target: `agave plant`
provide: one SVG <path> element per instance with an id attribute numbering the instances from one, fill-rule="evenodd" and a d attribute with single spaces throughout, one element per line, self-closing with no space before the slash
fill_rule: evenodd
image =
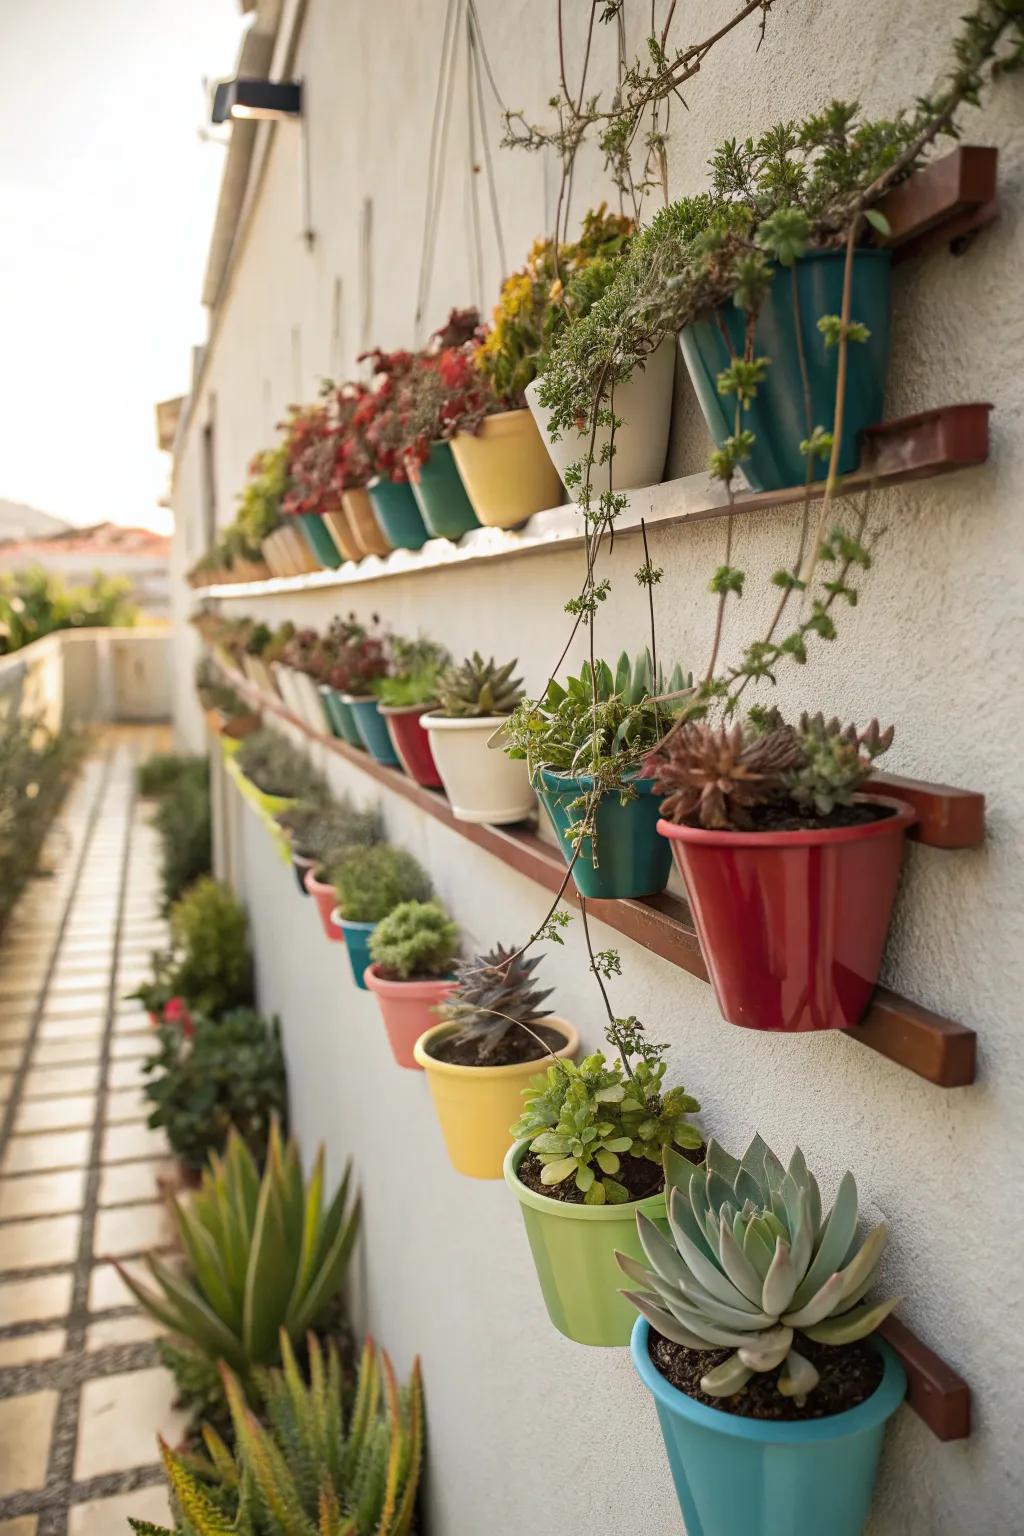
<path id="1" fill-rule="evenodd" d="M 438 678 L 437 693 L 439 714 L 452 718 L 477 718 L 511 714 L 522 697 L 521 679 L 512 676 L 517 664 L 517 659 L 497 667 L 493 658 L 485 662 L 477 651 L 459 665 L 447 667 Z"/>
<path id="2" fill-rule="evenodd" d="M 178 1518 L 176 1533 L 141 1521 L 129 1521 L 138 1536 L 408 1536 L 413 1524 L 424 1437 L 422 1387 L 419 1362 L 415 1360 L 409 1386 L 400 1392 L 389 1357 L 368 1339 L 364 1346 L 354 1398 L 347 1414 L 339 1359 L 332 1347 L 325 1358 L 315 1335 L 309 1338 L 310 1385 L 305 1384 L 286 1332 L 281 1334 L 282 1371 L 259 1371 L 257 1379 L 266 1425 L 250 1409 L 239 1381 L 227 1367 L 221 1366 L 234 1434 L 235 1454 L 208 1425 L 203 1432 L 207 1455 L 183 1457 L 160 1444 Z"/>
<path id="3" fill-rule="evenodd" d="M 820 1380 L 817 1369 L 794 1345 L 798 1333 L 822 1345 L 847 1346 L 870 1335 L 898 1303 L 898 1297 L 872 1304 L 863 1299 L 874 1283 L 889 1231 L 883 1222 L 861 1239 L 857 1236 L 858 1198 L 853 1174 L 844 1174 L 831 1210 L 823 1219 L 819 1187 L 798 1147 L 786 1169 L 760 1136 L 755 1136 L 739 1161 L 711 1139 L 704 1166 L 695 1168 L 670 1150 L 664 1155 L 671 1243 L 645 1215 L 637 1214 L 638 1236 L 651 1268 L 619 1252 L 615 1255 L 622 1271 L 643 1289 L 623 1293 L 666 1339 L 698 1351 L 730 1347 L 737 1351 L 702 1377 L 701 1390 L 711 1396 L 729 1397 L 742 1389 L 754 1374 L 780 1368 L 778 1390 L 801 1405 Z"/>
<path id="4" fill-rule="evenodd" d="M 291 1141 L 284 1148 L 276 1122 L 272 1128 L 263 1179 L 241 1137 L 232 1132 L 223 1158 L 212 1155 L 200 1188 L 187 1205 L 174 1201 L 181 1240 L 192 1270 L 185 1278 L 152 1254 L 145 1260 L 159 1290 L 154 1291 L 117 1265 L 121 1278 L 145 1309 L 175 1334 L 185 1338 L 211 1359 L 224 1361 L 248 1379 L 254 1367 L 276 1362 L 282 1329 L 293 1341 L 306 1333 L 338 1295 L 359 1225 L 360 1205 L 358 1197 L 348 1211 L 349 1169 L 325 1212 L 323 1207 L 324 1159 L 321 1147 L 308 1183 L 304 1184 L 297 1146 Z"/>
<path id="5" fill-rule="evenodd" d="M 518 1024 L 529 1028 L 551 1014 L 539 1006 L 550 994 L 552 989 L 540 990 L 533 982 L 534 973 L 542 957 L 538 955 L 529 958 L 500 944 L 486 954 L 459 965 L 455 968 L 456 985 L 443 1006 L 445 1020 L 458 1026 L 452 1038 L 461 1042 L 476 1042 L 481 1062 L 494 1054 L 509 1031 Z"/>

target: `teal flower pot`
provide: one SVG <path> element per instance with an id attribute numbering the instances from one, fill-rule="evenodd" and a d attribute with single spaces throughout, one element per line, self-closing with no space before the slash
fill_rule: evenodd
<path id="1" fill-rule="evenodd" d="M 464 487 L 448 442 L 438 441 L 432 444 L 430 458 L 419 467 L 419 481 L 411 480 L 410 484 L 424 522 L 431 536 L 456 541 L 467 531 L 480 526 Z"/>
<path id="2" fill-rule="evenodd" d="M 757 395 L 743 415 L 742 426 L 755 434 L 755 446 L 742 468 L 752 489 L 760 491 L 803 485 L 807 468 L 799 444 L 808 437 L 796 320 L 798 311 L 810 393 L 811 423 L 831 432 L 834 414 L 838 348 L 827 347 L 816 325 L 821 316 L 841 312 L 845 252 L 815 252 L 799 259 L 793 269 L 776 268 L 774 280 L 755 324 L 754 355 L 772 359 Z M 858 433 L 882 420 L 889 355 L 890 252 L 864 249 L 854 255 L 851 320 L 865 324 L 870 332 L 868 342 L 849 344 L 843 430 L 839 463 L 840 474 L 855 470 L 859 461 Z M 735 426 L 735 398 L 717 393 L 716 378 L 731 363 L 730 352 L 722 333 L 723 327 L 736 354 L 743 355 L 745 314 L 730 302 L 680 331 L 679 345 L 715 445 L 720 448 Z M 815 466 L 816 478 L 824 472 L 819 460 Z M 793 272 L 798 296 L 794 302 Z"/>
<path id="3" fill-rule="evenodd" d="M 303 513 L 296 516 L 296 521 L 313 556 L 324 569 L 336 569 L 341 565 L 342 557 L 319 513 Z"/>
<path id="4" fill-rule="evenodd" d="M 370 938 L 376 927 L 376 923 L 354 922 L 343 918 L 336 911 L 334 915 L 341 928 L 353 975 L 357 987 L 363 990 L 368 990 L 364 978 L 364 974 L 371 962 L 369 947 Z"/>
<path id="5" fill-rule="evenodd" d="M 377 476 L 367 487 L 374 514 L 381 531 L 395 549 L 417 550 L 425 543 L 428 535 L 411 487 L 407 482 L 394 482 Z"/>
<path id="6" fill-rule="evenodd" d="M 665 840 L 658 835 L 659 803 L 649 779 L 634 779 L 637 796 L 621 806 L 617 793 L 605 794 L 598 805 L 596 821 L 598 865 L 594 863 L 592 840 L 585 839 L 572 871 L 576 887 L 584 897 L 595 899 L 641 898 L 663 891 L 671 868 L 671 850 L 666 858 Z M 535 788 L 552 824 L 567 864 L 573 857 L 573 847 L 567 836 L 571 824 L 570 805 L 593 787 L 591 775 L 569 777 L 542 768 Z"/>
<path id="7" fill-rule="evenodd" d="M 401 767 L 400 760 L 396 752 L 384 717 L 379 714 L 379 703 L 375 697 L 359 697 L 344 695 L 343 700 L 348 707 L 363 746 L 378 762 L 386 766 Z"/>
<path id="8" fill-rule="evenodd" d="M 337 690 L 325 685 L 321 685 L 321 696 L 332 734 L 350 745 L 363 750 L 364 746 L 353 715 L 352 707 Z"/>
<path id="9" fill-rule="evenodd" d="M 823 1419 L 779 1422 L 743 1418 L 697 1402 L 671 1385 L 655 1367 L 648 1352 L 649 1324 L 638 1317 L 631 1337 L 631 1356 L 643 1383 L 653 1395 L 687 1536 L 824 1536 L 861 1536 L 869 1513 L 885 1425 L 904 1399 L 907 1382 L 902 1365 L 884 1341 L 872 1340 L 884 1359 L 884 1375 L 875 1393 L 856 1408 Z"/>

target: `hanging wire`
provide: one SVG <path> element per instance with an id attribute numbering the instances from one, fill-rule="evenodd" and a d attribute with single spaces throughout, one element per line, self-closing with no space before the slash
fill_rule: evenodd
<path id="1" fill-rule="evenodd" d="M 448 0 L 442 42 L 441 57 L 432 123 L 428 163 L 426 203 L 414 328 L 415 344 L 421 345 L 423 319 L 430 288 L 444 178 L 444 171 L 455 75 L 454 62 L 460 22 L 465 0 Z"/>
<path id="2" fill-rule="evenodd" d="M 467 42 L 466 63 L 469 197 L 473 237 L 475 287 L 474 292 L 475 306 L 479 314 L 483 306 L 483 250 L 477 178 L 479 174 L 476 147 L 477 117 L 475 97 L 476 76 L 472 58 L 472 20 L 467 7 L 466 16 L 466 34 Z"/>
<path id="3" fill-rule="evenodd" d="M 468 61 L 476 80 L 476 104 L 479 117 L 481 141 L 494 229 L 502 276 L 508 271 L 496 182 L 484 107 L 481 56 L 483 49 L 474 0 L 470 0 L 467 18 L 467 33 Z"/>

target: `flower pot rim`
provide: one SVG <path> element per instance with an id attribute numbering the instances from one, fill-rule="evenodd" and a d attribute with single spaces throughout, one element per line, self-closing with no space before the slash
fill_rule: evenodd
<path id="1" fill-rule="evenodd" d="M 307 870 L 311 870 L 315 866 L 317 861 L 314 857 L 298 852 L 292 846 L 291 853 L 293 861 L 297 864 L 302 866 Z"/>
<path id="2" fill-rule="evenodd" d="M 372 694 L 354 694 L 347 692 L 340 692 L 339 696 L 344 703 L 349 704 L 360 704 L 371 703 L 375 704 L 380 708 L 379 701 L 376 695 Z"/>
<path id="3" fill-rule="evenodd" d="M 408 479 L 396 480 L 390 476 L 384 475 L 375 475 L 367 481 L 365 489 L 369 492 L 381 485 L 396 486 L 400 486 L 409 484 Z"/>
<path id="4" fill-rule="evenodd" d="M 433 709 L 429 709 L 424 715 L 421 722 L 426 729 L 452 730 L 476 728 L 486 728 L 495 731 L 508 722 L 511 714 L 470 716 L 447 716 Z"/>
<path id="5" fill-rule="evenodd" d="M 546 789 L 555 790 L 563 783 L 586 789 L 592 788 L 594 783 L 593 774 L 574 774 L 548 768 L 539 764 L 536 776 L 543 784 Z M 629 782 L 642 794 L 649 794 L 654 792 L 653 780 L 641 777 L 639 768 L 625 772 L 622 776 L 623 781 Z M 605 794 L 615 794 L 616 790 L 610 789 Z"/>
<path id="6" fill-rule="evenodd" d="M 330 915 L 330 919 L 334 924 L 343 928 L 349 928 L 355 931 L 369 931 L 378 926 L 378 922 L 365 922 L 347 919 L 343 917 L 339 906 L 335 906 Z"/>
<path id="7" fill-rule="evenodd" d="M 893 814 L 880 820 L 855 826 L 772 832 L 756 831 L 724 831 L 695 827 L 659 819 L 656 830 L 664 837 L 706 847 L 734 848 L 739 847 L 787 848 L 843 844 L 862 841 L 903 832 L 918 819 L 916 810 L 907 802 L 885 795 L 866 794 L 854 796 L 855 803 L 874 804 L 892 808 Z"/>
<path id="8" fill-rule="evenodd" d="M 529 1147 L 532 1137 L 527 1137 L 513 1143 L 506 1154 L 503 1166 L 504 1179 L 521 1203 L 544 1214 L 575 1220 L 606 1222 L 631 1218 L 639 1211 L 653 1218 L 666 1216 L 666 1196 L 664 1191 L 644 1198 L 615 1205 L 591 1206 L 562 1201 L 540 1195 L 519 1180 L 517 1172 L 519 1163 Z"/>
<path id="9" fill-rule="evenodd" d="M 310 894 L 323 893 L 334 890 L 333 886 L 317 877 L 316 871 L 319 867 L 318 863 L 314 862 L 309 869 L 305 877 L 305 883 Z"/>
<path id="10" fill-rule="evenodd" d="M 429 1027 L 414 1044 L 414 1058 L 423 1068 L 446 1076 L 477 1080 L 498 1080 L 530 1075 L 541 1070 L 548 1057 L 539 1057 L 532 1061 L 495 1066 L 470 1066 L 446 1062 L 428 1054 L 425 1044 L 443 1034 L 453 1032 L 458 1026 L 449 1022 L 442 1022 Z M 559 1057 L 573 1057 L 579 1046 L 579 1038 L 576 1030 L 569 1022 L 556 1015 L 550 1015 L 540 1022 L 564 1033 L 566 1042 L 554 1053 Z"/>
<path id="11" fill-rule="evenodd" d="M 882 1380 L 870 1397 L 854 1408 L 820 1419 L 796 1421 L 762 1420 L 742 1417 L 699 1403 L 675 1387 L 658 1371 L 650 1357 L 648 1347 L 650 1323 L 639 1315 L 631 1333 L 630 1348 L 633 1363 L 642 1381 L 662 1408 L 696 1425 L 736 1439 L 770 1444 L 811 1446 L 870 1430 L 886 1420 L 895 1412 L 906 1395 L 907 1381 L 904 1368 L 891 1347 L 876 1335 L 870 1335 L 868 1342 L 883 1356 L 884 1368 Z"/>
<path id="12" fill-rule="evenodd" d="M 488 435 L 501 435 L 516 431 L 518 427 L 518 422 L 524 416 L 533 419 L 528 407 L 524 405 L 499 412 L 487 414 L 483 419 L 479 429 L 476 433 L 457 432 L 450 441 L 478 440 Z"/>
<path id="13" fill-rule="evenodd" d="M 364 980 L 368 989 L 387 997 L 420 1000 L 445 994 L 454 984 L 454 977 L 400 980 L 389 979 L 380 975 L 378 962 L 373 962 L 364 969 Z"/>
<path id="14" fill-rule="evenodd" d="M 388 706 L 378 701 L 379 714 L 386 716 L 395 716 L 416 714 L 421 715 L 428 712 L 431 706 L 429 703 L 400 706 Z"/>

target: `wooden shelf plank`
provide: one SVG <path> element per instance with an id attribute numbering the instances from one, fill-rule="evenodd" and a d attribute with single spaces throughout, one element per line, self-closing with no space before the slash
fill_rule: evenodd
<path id="1" fill-rule="evenodd" d="M 940 1440 L 947 1441 L 966 1438 L 971 1431 L 971 1392 L 968 1383 L 926 1345 L 897 1317 L 890 1315 L 877 1330 L 900 1358 L 907 1372 L 908 1384 L 907 1405 L 916 1412 Z"/>
<path id="2" fill-rule="evenodd" d="M 961 849 L 982 845 L 985 835 L 985 797 L 980 793 L 937 784 L 926 784 L 894 774 L 875 773 L 869 781 L 867 788 L 891 793 L 913 805 L 918 814 L 918 822 L 908 831 L 908 836 L 929 846 L 947 849 Z"/>
<path id="3" fill-rule="evenodd" d="M 197 600 L 255 598 L 333 590 L 355 584 L 449 570 L 580 546 L 583 538 L 580 514 L 571 504 L 536 514 L 518 531 L 483 528 L 473 530 L 456 543 L 441 539 L 430 540 L 418 551 L 398 550 L 383 558 L 371 556 L 356 564 L 349 561 L 337 570 L 251 582 L 222 583 L 193 588 Z M 984 463 L 989 453 L 989 404 L 977 402 L 935 408 L 871 428 L 863 435 L 861 468 L 843 479 L 837 494 L 846 496 L 872 488 L 881 489 L 972 468 Z M 639 534 L 641 517 L 650 532 L 673 525 L 722 517 L 730 511 L 724 488 L 704 473 L 625 493 L 630 500 L 616 522 L 616 538 Z M 795 486 L 767 492 L 741 491 L 732 507 L 735 516 L 803 503 L 806 488 Z M 825 490 L 823 481 L 809 488 L 812 501 L 820 500 Z"/>
<path id="4" fill-rule="evenodd" d="M 962 145 L 892 188 L 876 206 L 889 222 L 891 234 L 877 243 L 894 249 L 894 260 L 901 261 L 937 246 L 959 244 L 998 215 L 997 175 L 998 151 L 995 147 Z"/>
<path id="5" fill-rule="evenodd" d="M 218 663 L 233 687 L 256 708 L 275 715 L 468 840 L 553 893 L 560 888 L 566 872 L 560 853 L 526 827 L 496 827 L 457 820 L 442 793 L 421 787 L 399 770 L 382 766 L 368 755 L 323 732 L 315 731 L 285 708 L 282 700 L 260 693 L 239 672 Z M 841 1033 L 932 1083 L 947 1088 L 966 1086 L 975 1080 L 976 1034 L 969 1027 L 942 1017 L 883 988 L 878 988 L 861 1024 Z M 587 906 L 594 916 L 646 949 L 703 981 L 709 980 L 687 904 L 668 893 L 644 900 L 593 901 Z M 909 782 L 924 796 L 943 787 Z M 566 900 L 576 904 L 576 889 L 570 880 L 565 892 Z"/>

